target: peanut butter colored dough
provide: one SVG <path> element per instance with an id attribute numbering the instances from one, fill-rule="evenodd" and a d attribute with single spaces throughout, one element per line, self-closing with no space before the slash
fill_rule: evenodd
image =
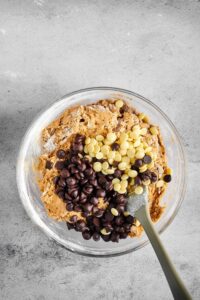
<path id="1" fill-rule="evenodd" d="M 42 193 L 41 198 L 49 217 L 59 221 L 68 221 L 72 215 L 77 215 L 79 219 L 84 219 L 79 212 L 74 211 L 70 212 L 66 210 L 66 206 L 62 200 L 54 192 L 55 187 L 52 179 L 59 173 L 53 166 L 50 170 L 45 167 L 48 160 L 54 166 L 57 160 L 56 154 L 57 150 L 62 149 L 66 150 L 70 148 L 71 142 L 75 134 L 79 133 L 89 137 L 95 137 L 99 134 L 104 136 L 109 132 L 115 132 L 117 135 L 121 132 L 125 132 L 130 131 L 133 126 L 138 124 L 143 128 L 147 128 L 147 135 L 142 137 L 142 142 L 145 142 L 152 147 L 152 152 L 158 155 L 157 156 L 154 166 L 151 170 L 157 174 L 159 179 L 167 168 L 167 164 L 165 150 L 158 126 L 158 135 L 152 135 L 148 129 L 152 126 L 147 119 L 139 120 L 139 113 L 133 108 L 126 103 L 121 110 L 115 106 L 115 102 L 110 100 L 102 100 L 96 103 L 83 106 L 82 105 L 73 107 L 66 110 L 55 120 L 42 130 L 41 141 L 43 150 L 43 154 L 39 157 L 39 161 L 37 166 L 40 176 L 38 180 L 39 187 Z M 160 204 L 161 198 L 166 188 L 166 184 L 158 189 L 155 184 L 151 183 L 148 187 L 149 191 L 149 203 L 151 219 L 155 222 L 159 219 L 164 209 Z M 137 219 L 131 228 L 130 236 L 132 237 L 141 235 L 142 228 Z M 100 197 L 98 206 L 106 208 L 107 204 Z"/>

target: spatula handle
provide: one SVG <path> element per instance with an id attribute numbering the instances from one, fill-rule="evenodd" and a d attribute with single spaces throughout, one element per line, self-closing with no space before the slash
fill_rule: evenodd
<path id="1" fill-rule="evenodd" d="M 155 230 L 151 220 L 150 217 L 149 213 L 146 207 L 147 206 L 142 206 L 136 213 L 135 215 L 142 225 L 153 247 L 161 265 L 169 285 L 174 298 L 174 299 L 179 300 L 190 300 L 192 299 L 184 284 L 175 269 L 157 233 Z"/>

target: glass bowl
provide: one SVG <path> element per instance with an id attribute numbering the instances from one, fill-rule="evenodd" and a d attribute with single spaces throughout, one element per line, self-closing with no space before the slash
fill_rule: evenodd
<path id="1" fill-rule="evenodd" d="M 101 240 L 98 242 L 84 240 L 79 232 L 67 229 L 65 222 L 58 222 L 48 217 L 40 198 L 41 194 L 36 181 L 36 175 L 33 168 L 34 163 L 41 152 L 40 136 L 42 129 L 61 114 L 68 107 L 78 104 L 85 104 L 92 103 L 101 99 L 114 99 L 119 98 L 123 99 L 135 107 L 141 112 L 143 112 L 149 116 L 152 123 L 157 124 L 160 128 L 166 148 L 168 161 L 169 166 L 173 169 L 174 174 L 172 182 L 170 183 L 162 201 L 166 208 L 160 220 L 155 224 L 156 230 L 160 233 L 164 231 L 174 218 L 180 206 L 184 196 L 185 190 L 185 157 L 183 148 L 180 137 L 175 127 L 165 114 L 154 104 L 145 98 L 133 92 L 117 88 L 104 87 L 90 88 L 74 92 L 65 96 L 40 113 L 27 130 L 20 147 L 17 165 L 17 182 L 19 194 L 24 207 L 31 220 L 39 226 L 45 233 L 50 238 L 54 239 L 55 241 L 69 250 L 80 254 L 94 256 L 111 256 L 124 254 L 139 249 L 148 243 L 147 237 L 144 232 L 140 238 L 128 238 L 124 240 L 120 240 L 119 243 L 105 242 Z"/>

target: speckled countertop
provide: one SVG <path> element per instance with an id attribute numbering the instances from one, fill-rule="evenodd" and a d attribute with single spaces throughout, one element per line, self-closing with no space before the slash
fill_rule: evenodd
<path id="1" fill-rule="evenodd" d="M 47 105 L 67 93 L 82 88 L 93 86 L 114 86 L 130 89 L 147 97 L 160 106 L 176 125 L 182 137 L 188 157 L 188 188 L 184 202 L 176 218 L 167 230 L 162 234 L 162 238 L 177 268 L 192 294 L 194 299 L 200 299 L 200 188 L 199 184 L 200 112 L 200 1 L 157 1 L 72 1 L 49 1 L 45 0 L 9 1 L 0 0 L 0 173 L 0 299 L 40 300 L 63 299 L 104 299 L 145 300 L 158 299 L 167 300 L 172 298 L 159 264 L 150 245 L 136 252 L 121 257 L 109 258 L 87 258 L 70 253 L 49 240 L 28 218 L 19 200 L 15 180 L 16 157 L 20 141 L 28 125 L 38 112 Z"/>

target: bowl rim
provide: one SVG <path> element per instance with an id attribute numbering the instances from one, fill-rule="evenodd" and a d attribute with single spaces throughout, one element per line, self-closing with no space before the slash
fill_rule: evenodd
<path id="1" fill-rule="evenodd" d="M 23 169 L 21 163 L 23 160 L 23 151 L 27 143 L 28 143 L 27 138 L 31 130 L 34 126 L 38 119 L 45 111 L 49 109 L 55 104 L 60 101 L 75 95 L 92 91 L 112 90 L 110 91 L 115 92 L 119 92 L 136 97 L 147 103 L 160 113 L 170 126 L 177 139 L 182 159 L 183 169 L 184 169 L 182 187 L 177 205 L 172 215 L 162 228 L 158 229 L 158 234 L 163 233 L 167 227 L 171 224 L 178 212 L 183 201 L 185 195 L 186 189 L 186 182 L 187 184 L 186 175 L 187 165 L 185 152 L 184 147 L 179 134 L 174 124 L 162 110 L 155 104 L 147 98 L 139 94 L 126 89 L 118 88 L 116 87 L 101 86 L 97 87 L 93 87 L 81 89 L 71 92 L 67 94 L 47 105 L 36 115 L 28 127 L 22 139 L 18 149 L 18 153 L 16 167 L 16 179 L 18 191 L 19 196 L 25 210 L 28 215 L 33 223 L 37 225 L 48 237 L 53 240 L 63 248 L 67 249 L 71 252 L 85 256 L 92 257 L 111 257 L 118 256 L 130 253 L 135 251 L 149 244 L 149 240 L 144 241 L 139 245 L 131 249 L 126 250 L 118 253 L 98 254 L 91 253 L 82 249 L 76 249 L 72 246 L 75 244 L 68 241 L 69 245 L 63 245 L 61 239 L 57 237 L 57 234 L 53 233 L 43 221 L 39 222 L 39 218 L 37 214 L 38 222 L 30 212 L 27 206 L 27 199 L 25 194 L 24 194 L 20 185 L 20 178 L 22 178 L 23 173 Z"/>

